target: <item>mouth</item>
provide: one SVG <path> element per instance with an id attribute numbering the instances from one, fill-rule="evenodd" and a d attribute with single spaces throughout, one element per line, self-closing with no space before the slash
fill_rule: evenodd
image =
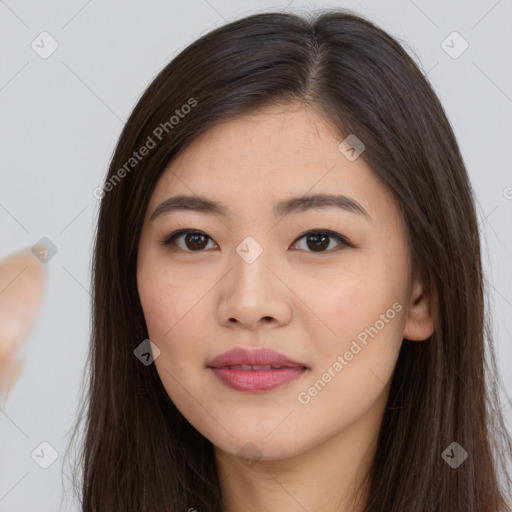
<path id="1" fill-rule="evenodd" d="M 306 372 L 306 368 L 302 367 L 287 367 L 271 368 L 270 364 L 257 369 L 250 365 L 238 365 L 236 366 L 229 366 L 211 369 L 216 376 L 223 384 L 236 391 L 255 392 L 261 392 L 268 391 L 282 386 L 300 377 Z M 237 366 L 242 366 L 238 370 Z"/>
<path id="2" fill-rule="evenodd" d="M 213 368 L 232 367 L 233 369 L 260 370 L 278 369 L 285 367 L 296 367 L 307 368 L 307 364 L 293 360 L 281 353 L 269 348 L 264 348 L 250 349 L 246 347 L 237 347 L 221 354 L 208 363 L 207 367 Z"/>
<path id="3" fill-rule="evenodd" d="M 265 365 L 258 365 L 241 364 L 237 365 L 231 365 L 219 367 L 219 366 L 211 368 L 226 368 L 232 370 L 256 371 L 267 370 L 271 370 L 285 368 L 300 368 L 307 369 L 306 367 L 300 366 L 285 366 L 269 365 L 271 364 Z"/>
<path id="4" fill-rule="evenodd" d="M 241 347 L 224 353 L 212 360 L 207 366 L 223 384 L 236 391 L 257 392 L 269 391 L 286 384 L 302 376 L 309 368 L 304 364 L 293 360 L 274 350 L 264 348 L 251 350 Z"/>

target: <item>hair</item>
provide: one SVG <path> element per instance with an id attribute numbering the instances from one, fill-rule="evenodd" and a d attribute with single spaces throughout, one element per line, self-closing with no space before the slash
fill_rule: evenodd
<path id="1" fill-rule="evenodd" d="M 137 252 L 144 215 L 156 182 L 173 159 L 203 133 L 219 123 L 254 113 L 267 106 L 294 104 L 312 108 L 343 138 L 354 133 L 366 146 L 361 156 L 382 185 L 393 194 L 406 230 L 411 276 L 419 280 L 431 298 L 435 332 L 426 342 L 403 341 L 390 386 L 388 402 L 379 432 L 377 447 L 368 478 L 369 486 L 364 512 L 386 511 L 493 512 L 509 511 L 504 483 L 510 488 L 510 477 L 505 458 L 512 454 L 512 443 L 500 410 L 498 385 L 502 385 L 492 346 L 492 335 L 485 303 L 480 241 L 472 189 L 458 145 L 444 110 L 426 77 L 398 40 L 359 15 L 347 10 L 324 10 L 315 14 L 263 13 L 236 20 L 199 37 L 161 70 L 143 93 L 125 125 L 112 156 L 100 205 L 92 265 L 92 332 L 87 367 L 87 395 L 82 401 L 78 424 L 84 421 L 83 449 L 76 460 L 83 511 L 182 511 L 193 507 L 201 512 L 221 512 L 223 503 L 212 444 L 182 416 L 166 392 L 154 364 L 145 367 L 134 355 L 134 350 L 148 335 L 136 281 Z M 455 440 L 470 455 L 456 470 L 446 463 L 440 454 Z M 120 171 L 151 138 L 156 144 L 129 174 Z"/>

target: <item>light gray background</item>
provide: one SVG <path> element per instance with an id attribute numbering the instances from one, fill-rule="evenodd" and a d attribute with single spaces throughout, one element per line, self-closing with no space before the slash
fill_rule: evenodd
<path id="1" fill-rule="evenodd" d="M 27 344 L 24 372 L 4 411 L 0 412 L 0 512 L 53 512 L 59 509 L 67 476 L 61 476 L 62 461 L 75 416 L 89 334 L 90 298 L 90 257 L 98 204 L 91 191 L 101 184 L 123 123 L 148 83 L 183 48 L 206 31 L 247 14 L 274 9 L 300 11 L 330 7 L 348 7 L 364 15 L 407 44 L 409 51 L 414 53 L 442 101 L 457 137 L 477 195 L 487 277 L 490 287 L 499 362 L 510 396 L 512 392 L 512 270 L 511 266 L 512 242 L 512 188 L 511 159 L 512 73 L 510 68 L 512 0 L 429 2 L 421 0 L 338 2 L 191 0 L 184 2 L 87 1 L 49 2 L 0 0 L 0 34 L 3 58 L 0 73 L 1 137 L 0 258 L 47 237 L 58 247 L 58 253 L 47 264 L 47 284 L 42 308 Z M 44 440 L 58 451 L 59 459 L 46 471 L 34 463 L 29 454 Z M 48 59 L 42 59 L 30 46 L 43 30 L 49 32 L 60 46 Z M 440 44 L 455 30 L 469 43 L 469 48 L 455 60 L 446 53 Z M 511 406 L 504 395 L 502 407 L 510 424 Z M 61 510 L 75 510 L 71 504 L 65 504 Z"/>

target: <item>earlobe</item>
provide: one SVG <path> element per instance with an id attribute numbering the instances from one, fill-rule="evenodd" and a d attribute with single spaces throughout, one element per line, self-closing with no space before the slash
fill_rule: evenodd
<path id="1" fill-rule="evenodd" d="M 424 341 L 432 336 L 434 329 L 434 322 L 430 295 L 425 292 L 424 288 L 421 284 L 416 283 L 412 294 L 406 315 L 406 324 L 404 329 L 403 338 L 413 341 Z"/>

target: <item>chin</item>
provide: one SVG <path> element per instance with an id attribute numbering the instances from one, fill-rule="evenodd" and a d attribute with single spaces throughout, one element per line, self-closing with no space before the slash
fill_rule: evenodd
<path id="1" fill-rule="evenodd" d="M 268 437 L 268 431 L 255 433 L 254 431 L 243 433 L 238 431 L 236 437 L 232 438 L 228 436 L 221 439 L 210 439 L 217 450 L 238 458 L 245 462 L 249 467 L 260 461 L 273 461 L 280 460 L 296 456 L 301 452 L 299 444 L 294 437 L 287 435 L 283 438 L 276 434 Z"/>

